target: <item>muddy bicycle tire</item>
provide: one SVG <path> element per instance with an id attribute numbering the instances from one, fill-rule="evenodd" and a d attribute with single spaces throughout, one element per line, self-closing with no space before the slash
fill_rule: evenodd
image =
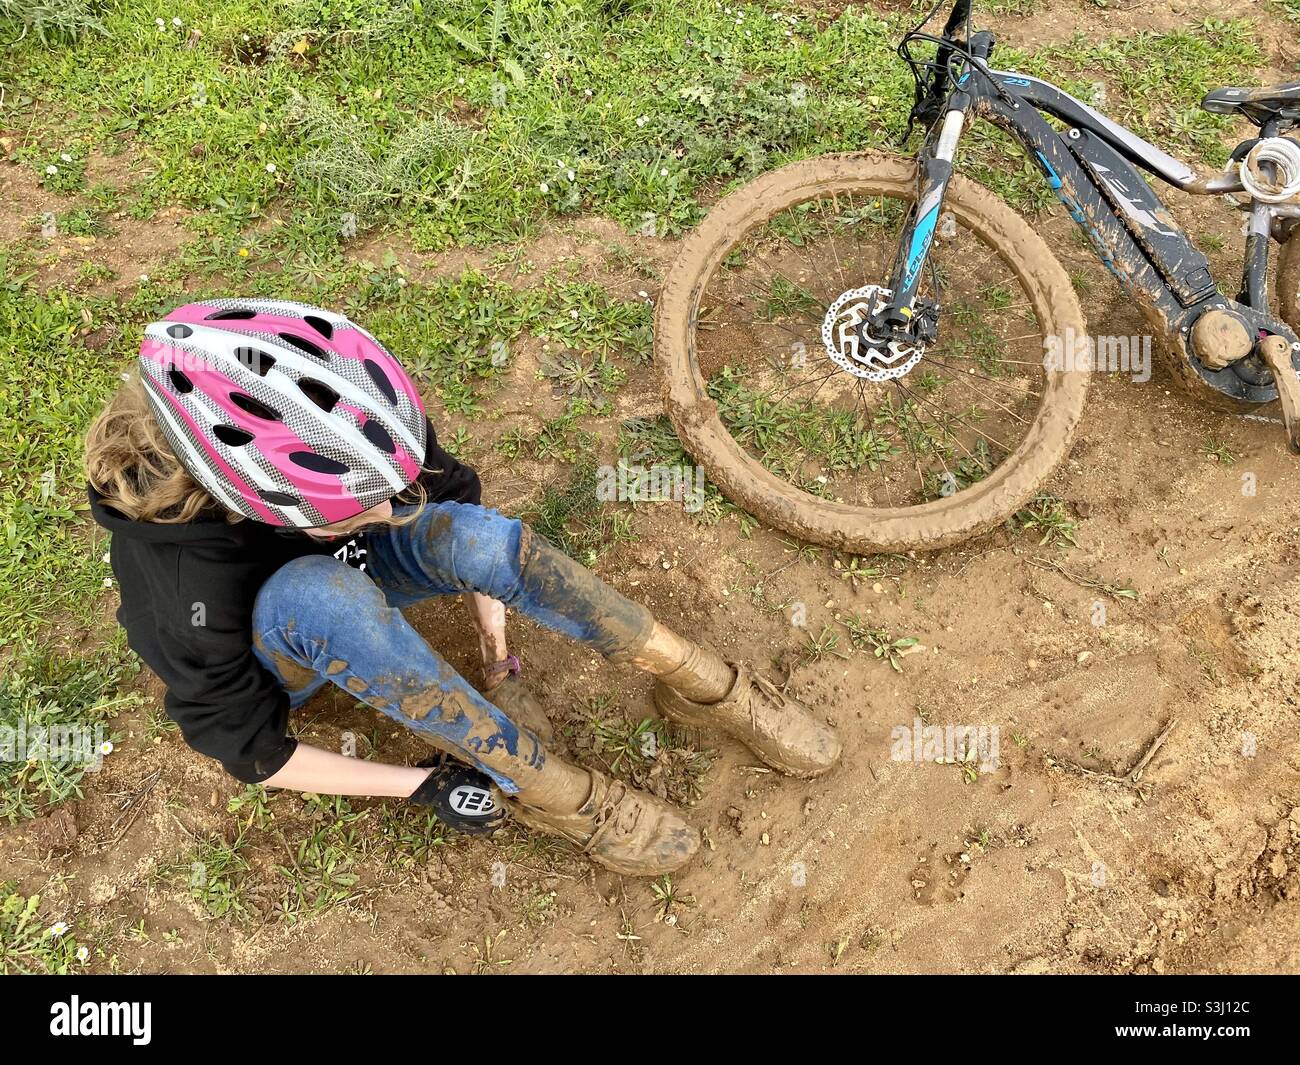
<path id="1" fill-rule="evenodd" d="M 708 393 L 697 355 L 696 330 L 702 296 L 717 267 L 747 233 L 783 211 L 818 197 L 853 193 L 915 199 L 915 161 L 881 153 L 867 152 L 825 156 L 784 166 L 729 194 L 715 205 L 685 243 L 664 284 L 656 315 L 655 352 L 665 409 L 684 446 L 727 497 L 769 525 L 810 542 L 857 553 L 945 548 L 991 529 L 1008 518 L 1030 498 L 1066 454 L 1083 409 L 1089 375 L 1086 367 L 1048 371 L 1037 413 L 1021 444 L 987 477 L 951 495 L 911 507 L 868 507 L 835 502 L 807 493 L 771 473 L 730 435 Z M 962 176 L 953 177 L 944 207 L 996 252 L 1024 287 L 1045 336 L 1087 336 L 1083 314 L 1066 272 L 1036 231 L 990 191 Z"/>

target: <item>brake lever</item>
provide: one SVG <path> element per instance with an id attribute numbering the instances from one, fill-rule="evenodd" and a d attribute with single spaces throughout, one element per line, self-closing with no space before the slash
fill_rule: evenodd
<path id="1" fill-rule="evenodd" d="M 1291 362 L 1291 344 L 1283 336 L 1273 335 L 1261 341 L 1258 346 L 1260 356 L 1272 372 L 1278 391 L 1289 448 L 1293 453 L 1300 454 L 1300 379 Z"/>

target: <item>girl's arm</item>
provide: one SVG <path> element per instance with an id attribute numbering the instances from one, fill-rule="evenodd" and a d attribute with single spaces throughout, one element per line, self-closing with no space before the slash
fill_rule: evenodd
<path id="1" fill-rule="evenodd" d="M 492 688 L 504 678 L 506 671 L 504 664 L 508 656 L 505 631 L 505 608 L 502 603 L 479 593 L 464 593 L 463 599 L 478 632 L 483 665 L 488 689 Z M 502 667 L 494 671 L 493 666 Z"/>
<path id="2" fill-rule="evenodd" d="M 432 771 L 428 768 L 396 766 L 366 761 L 300 743 L 288 761 L 274 774 L 263 782 L 265 786 L 323 794 L 383 797 L 409 797 Z"/>

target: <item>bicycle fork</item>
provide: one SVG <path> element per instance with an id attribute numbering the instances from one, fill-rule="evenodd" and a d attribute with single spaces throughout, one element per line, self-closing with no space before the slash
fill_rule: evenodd
<path id="1" fill-rule="evenodd" d="M 918 192 L 916 202 L 904 227 L 890 278 L 891 297 L 883 309 L 860 324 L 861 340 L 868 346 L 880 346 L 892 339 L 909 341 L 934 339 L 924 334 L 933 328 L 934 322 L 917 321 L 921 313 L 937 312 L 937 306 L 918 308 L 918 296 L 924 268 L 939 225 L 944 198 L 954 171 L 954 156 L 968 114 L 969 98 L 959 90 L 950 97 L 950 107 L 918 155 Z M 919 324 L 923 335 L 915 335 Z"/>

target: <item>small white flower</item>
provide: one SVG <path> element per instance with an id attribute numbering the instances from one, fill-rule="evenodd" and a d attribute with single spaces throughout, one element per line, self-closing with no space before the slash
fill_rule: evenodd
<path id="1" fill-rule="evenodd" d="M 265 169 L 268 174 L 275 174 L 277 170 L 276 164 L 272 163 L 267 163 Z"/>
<path id="2" fill-rule="evenodd" d="M 241 35 L 242 42 L 248 43 L 251 39 L 250 35 L 246 33 Z"/>
<path id="3" fill-rule="evenodd" d="M 111 560 L 110 553 L 105 551 L 101 558 L 101 562 L 105 564 L 109 564 Z"/>
<path id="4" fill-rule="evenodd" d="M 644 116 L 636 118 L 636 125 L 639 127 L 643 127 L 648 123 L 648 118 Z"/>
<path id="5" fill-rule="evenodd" d="M 61 153 L 60 158 L 63 162 L 70 163 L 74 161 L 71 155 L 67 153 Z"/>
<path id="6" fill-rule="evenodd" d="M 182 26 L 184 21 L 179 17 L 173 17 L 171 21 L 172 25 L 178 28 Z"/>
<path id="7" fill-rule="evenodd" d="M 399 277 L 397 283 L 399 287 L 406 287 L 408 283 L 406 277 Z"/>
<path id="8" fill-rule="evenodd" d="M 159 30 L 164 30 L 166 25 L 164 20 L 160 17 L 155 19 L 155 23 Z"/>
<path id="9" fill-rule="evenodd" d="M 544 194 L 549 192 L 549 186 L 546 182 L 542 182 L 539 187 L 541 192 Z"/>
<path id="10" fill-rule="evenodd" d="M 90 955 L 89 948 L 83 945 L 78 947 L 76 954 L 78 962 L 85 964 L 88 960 Z"/>
<path id="11" fill-rule="evenodd" d="M 106 740 L 100 744 L 99 751 L 100 754 L 105 757 L 113 753 L 114 749 L 114 745 L 110 740 Z"/>
<path id="12" fill-rule="evenodd" d="M 576 310 L 571 310 L 569 313 L 570 317 L 576 321 L 579 317 L 579 312 Z"/>
<path id="13" fill-rule="evenodd" d="M 464 85 L 466 79 L 462 76 L 457 78 L 457 84 Z"/>
<path id="14" fill-rule="evenodd" d="M 589 97 L 589 98 L 593 96 L 593 90 L 589 88 L 584 90 L 585 96 Z"/>
<path id="15" fill-rule="evenodd" d="M 139 280 L 144 283 L 148 283 L 150 279 L 148 273 L 143 273 L 139 276 Z"/>
<path id="16" fill-rule="evenodd" d="M 543 53 L 543 60 L 550 60 L 552 57 L 552 53 L 548 51 Z"/>
<path id="17" fill-rule="evenodd" d="M 641 290 L 637 292 L 639 297 L 648 299 L 649 295 L 647 291 Z"/>
<path id="18" fill-rule="evenodd" d="M 59 921 L 49 928 L 48 933 L 52 938 L 59 938 L 68 932 L 69 927 L 65 922 Z"/>
<path id="19" fill-rule="evenodd" d="M 51 164 L 46 167 L 45 173 L 48 175 L 55 175 L 59 172 L 57 166 Z"/>
<path id="20" fill-rule="evenodd" d="M 665 177 L 669 176 L 669 172 L 667 168 L 661 168 L 660 173 L 660 177 Z"/>
<path id="21" fill-rule="evenodd" d="M 576 174 L 574 170 L 570 169 L 566 172 L 567 179 L 571 182 L 575 180 Z"/>
<path id="22" fill-rule="evenodd" d="M 111 577 L 105 577 L 102 581 L 102 586 L 107 589 L 112 588 L 113 584 L 113 581 Z"/>

